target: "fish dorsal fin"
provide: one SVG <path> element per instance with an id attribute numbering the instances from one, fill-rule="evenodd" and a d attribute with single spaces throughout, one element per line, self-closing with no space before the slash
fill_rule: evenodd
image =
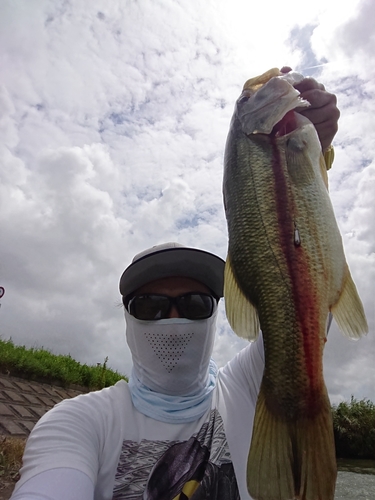
<path id="1" fill-rule="evenodd" d="M 225 266 L 224 279 L 224 293 L 226 313 L 230 326 L 237 335 L 248 340 L 255 340 L 259 334 L 260 326 L 257 311 L 253 304 L 249 302 L 240 289 L 234 276 L 231 265 L 230 260 L 228 255 Z"/>
<path id="2" fill-rule="evenodd" d="M 347 269 L 346 278 L 342 292 L 338 301 L 331 309 L 333 316 L 337 323 L 339 328 L 344 335 L 357 340 L 363 334 L 368 333 L 368 326 L 364 311 L 363 305 L 357 291 L 356 286 L 351 276 L 349 269 Z"/>

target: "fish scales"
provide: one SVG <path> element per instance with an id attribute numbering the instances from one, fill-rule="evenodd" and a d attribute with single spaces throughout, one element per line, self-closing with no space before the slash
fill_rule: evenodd
<path id="1" fill-rule="evenodd" d="M 302 103 L 289 81 L 278 79 L 281 73 L 272 70 L 244 87 L 244 91 L 237 102 L 226 145 L 223 190 L 229 237 L 224 293 L 228 319 L 236 334 L 254 340 L 261 325 L 264 343 L 265 365 L 255 416 L 248 462 L 248 489 L 253 498 L 261 500 L 331 500 L 334 495 L 336 469 L 331 409 L 323 377 L 323 351 L 326 340 L 326 314 L 331 310 L 346 335 L 357 337 L 368 330 L 362 306 L 346 263 L 341 239 L 328 194 L 319 141 L 314 126 L 292 110 Z M 355 313 L 347 325 L 347 310 Z"/>

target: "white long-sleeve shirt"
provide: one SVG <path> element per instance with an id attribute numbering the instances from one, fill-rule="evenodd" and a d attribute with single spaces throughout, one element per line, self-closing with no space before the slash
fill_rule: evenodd
<path id="1" fill-rule="evenodd" d="M 246 347 L 219 371 L 216 387 L 213 392 L 211 408 L 198 420 L 185 424 L 171 424 L 158 421 L 146 416 L 135 409 L 127 383 L 123 380 L 111 387 L 61 402 L 41 418 L 31 433 L 26 446 L 20 478 L 11 500 L 116 500 L 141 498 L 153 500 L 179 497 L 182 487 L 188 498 L 195 491 L 198 498 L 206 498 L 209 492 L 218 498 L 250 500 L 246 485 L 246 469 L 256 402 L 264 366 L 262 340 Z"/>

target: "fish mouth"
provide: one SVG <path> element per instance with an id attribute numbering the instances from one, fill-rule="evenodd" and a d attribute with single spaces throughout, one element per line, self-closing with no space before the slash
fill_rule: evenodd
<path id="1" fill-rule="evenodd" d="M 248 136 L 254 134 L 261 134 L 277 136 L 283 136 L 295 130 L 299 125 L 294 112 L 295 108 L 306 107 L 310 105 L 308 102 L 300 97 L 300 93 L 293 87 L 289 81 L 282 77 L 272 77 L 267 83 L 251 88 L 245 87 L 237 103 L 236 115 L 239 120 L 243 132 Z"/>
<path id="2" fill-rule="evenodd" d="M 291 133 L 298 128 L 298 124 L 297 113 L 293 110 L 289 110 L 280 121 L 275 124 L 270 134 L 268 135 L 275 137 L 282 137 Z"/>

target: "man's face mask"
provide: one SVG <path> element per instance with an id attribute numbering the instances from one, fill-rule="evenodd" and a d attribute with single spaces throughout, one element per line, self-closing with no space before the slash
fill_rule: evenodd
<path id="1" fill-rule="evenodd" d="M 163 394 L 185 396 L 197 393 L 206 385 L 209 364 L 213 349 L 217 311 L 216 301 L 213 303 L 213 314 L 208 318 L 196 320 L 191 320 L 184 318 L 172 318 L 153 321 L 146 321 L 135 318 L 125 309 L 126 329 L 127 341 L 132 354 L 133 362 L 133 372 L 140 382 L 150 389 Z"/>

